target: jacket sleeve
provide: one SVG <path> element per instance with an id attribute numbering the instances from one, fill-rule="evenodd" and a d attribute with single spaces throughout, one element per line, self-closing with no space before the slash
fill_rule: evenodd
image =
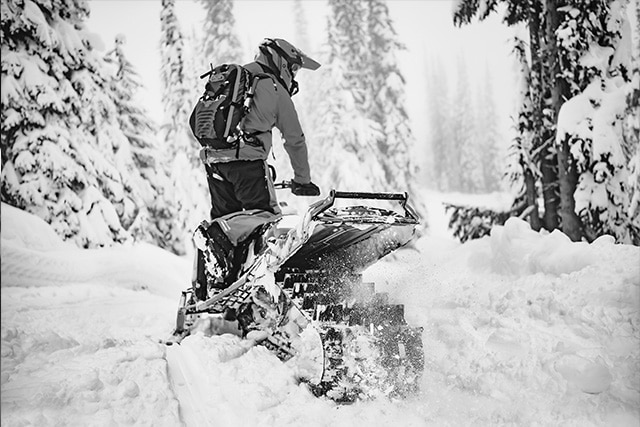
<path id="1" fill-rule="evenodd" d="M 289 96 L 282 90 L 278 90 L 278 104 L 276 120 L 276 126 L 283 136 L 284 142 L 284 147 L 289 157 L 294 173 L 294 180 L 299 183 L 305 184 L 310 182 L 310 170 L 308 158 L 308 152 L 305 137 L 293 102 Z"/>

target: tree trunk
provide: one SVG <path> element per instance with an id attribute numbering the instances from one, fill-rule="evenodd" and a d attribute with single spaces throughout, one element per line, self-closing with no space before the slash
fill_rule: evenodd
<path id="1" fill-rule="evenodd" d="M 552 149 L 554 136 L 552 132 L 544 132 L 551 134 L 545 139 L 551 141 L 548 143 L 543 142 L 545 145 L 540 154 L 542 158 L 541 160 L 542 186 L 543 197 L 545 210 L 544 211 L 544 228 L 551 231 L 559 227 L 559 223 L 560 199 L 558 193 L 558 183 L 559 177 L 557 163 L 558 163 L 556 150 Z"/>
<path id="2" fill-rule="evenodd" d="M 542 3 L 537 0 L 532 0 L 529 4 L 529 21 L 530 53 L 532 62 L 530 87 L 533 107 L 533 149 L 537 154 L 534 160 L 540 167 L 541 174 L 542 192 L 544 203 L 544 228 L 551 231 L 558 227 L 558 220 L 559 200 L 557 196 L 557 184 L 556 155 L 553 149 L 552 139 L 553 129 L 548 129 L 544 122 L 545 96 L 550 90 L 549 85 L 553 85 L 553 81 L 543 70 L 549 70 L 543 67 L 543 52 L 541 47 L 543 43 L 543 31 L 541 31 L 543 11 Z"/>
<path id="3" fill-rule="evenodd" d="M 577 186 L 578 176 L 570 151 L 570 136 L 566 135 L 557 147 L 557 161 L 559 184 L 559 213 L 561 224 L 561 230 L 574 241 L 579 241 L 582 237 L 582 230 L 581 223 L 575 212 L 575 205 L 574 194 Z M 566 99 L 571 96 L 569 85 L 562 76 L 561 57 L 556 36 L 556 31 L 560 24 L 559 7 L 564 5 L 564 1 L 546 0 L 547 12 L 547 33 L 550 74 L 554 79 L 552 94 L 552 104 L 556 122 L 560 108 Z"/>
<path id="4" fill-rule="evenodd" d="M 568 134 L 563 140 L 558 150 L 559 183 L 560 191 L 560 204 L 561 230 L 574 241 L 579 241 L 583 238 L 582 225 L 580 220 L 575 212 L 575 201 L 573 196 L 577 187 L 578 175 L 572 160 L 569 150 L 569 141 L 570 137 Z"/>
<path id="5" fill-rule="evenodd" d="M 541 229 L 541 225 L 538 206 L 537 201 L 537 193 L 536 188 L 535 179 L 532 173 L 529 169 L 525 168 L 524 170 L 525 192 L 525 199 L 527 203 L 532 209 L 531 213 L 529 215 L 529 224 L 533 230 L 538 231 Z"/>

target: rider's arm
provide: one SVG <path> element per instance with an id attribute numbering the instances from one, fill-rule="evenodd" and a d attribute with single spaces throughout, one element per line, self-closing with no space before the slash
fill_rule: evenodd
<path id="1" fill-rule="evenodd" d="M 293 102 L 288 94 L 279 87 L 278 94 L 278 111 L 276 117 L 276 126 L 280 131 L 284 140 L 284 147 L 289 156 L 294 173 L 294 180 L 299 183 L 305 184 L 310 182 L 310 170 L 308 158 L 308 152 L 305 137 Z"/>

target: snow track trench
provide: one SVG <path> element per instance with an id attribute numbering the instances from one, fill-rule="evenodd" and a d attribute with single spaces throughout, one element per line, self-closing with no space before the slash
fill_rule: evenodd
<path id="1" fill-rule="evenodd" d="M 212 424 L 205 411 L 207 404 L 203 397 L 209 394 L 208 386 L 205 377 L 202 376 L 203 369 L 196 355 L 190 348 L 179 345 L 166 346 L 166 359 L 169 379 L 174 392 L 179 403 L 181 420 L 187 426 L 207 426 Z"/>

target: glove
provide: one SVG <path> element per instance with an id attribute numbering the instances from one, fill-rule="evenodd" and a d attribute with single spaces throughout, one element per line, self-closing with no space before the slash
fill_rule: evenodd
<path id="1" fill-rule="evenodd" d="M 320 196 L 320 189 L 316 185 L 311 182 L 304 184 L 296 183 L 298 182 L 291 180 L 291 191 L 294 195 L 299 196 Z"/>

